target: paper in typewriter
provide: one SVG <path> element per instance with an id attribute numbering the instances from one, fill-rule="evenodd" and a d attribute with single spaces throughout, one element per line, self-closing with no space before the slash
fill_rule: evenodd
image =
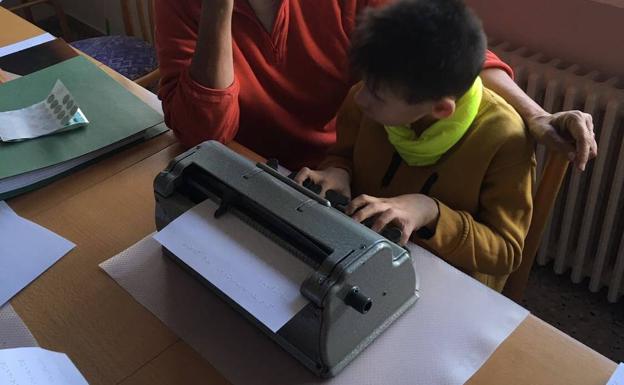
<path id="1" fill-rule="evenodd" d="M 16 110 L 0 112 L 0 141 L 8 142 L 26 140 L 82 127 L 89 123 L 79 107 L 77 102 L 61 81 L 57 80 L 53 88 L 45 99 L 31 106 Z"/>
<path id="2" fill-rule="evenodd" d="M 213 218 L 217 207 L 216 203 L 206 200 L 183 214 L 154 236 L 156 240 L 271 330 L 276 332 L 298 313 L 308 302 L 299 292 L 301 284 L 312 271 L 312 268 L 232 214 L 227 213 L 218 219 Z"/>

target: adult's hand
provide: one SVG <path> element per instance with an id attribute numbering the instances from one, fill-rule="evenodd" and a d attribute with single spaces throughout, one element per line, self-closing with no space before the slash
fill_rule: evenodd
<path id="1" fill-rule="evenodd" d="M 538 141 L 551 149 L 565 153 L 569 161 L 574 163 L 578 170 L 584 171 L 588 162 L 597 156 L 597 144 L 595 138 L 593 120 L 591 115 L 580 111 L 566 111 L 553 114 L 544 113 L 536 115 L 527 119 L 528 127 L 531 133 Z"/>
<path id="2" fill-rule="evenodd" d="M 597 156 L 598 149 L 593 130 L 593 123 L 591 115 L 578 111 L 568 111 L 551 114 L 547 112 L 518 87 L 505 71 L 498 69 L 485 69 L 481 74 L 484 84 L 501 96 L 518 111 L 527 125 L 532 136 L 551 150 L 560 151 L 580 170 L 584 171 L 588 162 Z"/>

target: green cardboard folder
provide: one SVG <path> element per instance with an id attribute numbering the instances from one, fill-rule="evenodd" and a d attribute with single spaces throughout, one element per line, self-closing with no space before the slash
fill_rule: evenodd
<path id="1" fill-rule="evenodd" d="M 84 57 L 79 56 L 18 79 L 0 85 L 0 111 L 14 110 L 26 107 L 43 100 L 52 88 L 58 78 L 62 81 L 77 101 L 82 111 L 90 122 L 86 127 L 21 142 L 0 143 L 0 199 L 4 199 L 66 173 L 72 169 L 137 140 L 144 138 L 146 134 L 153 136 L 166 131 L 162 115 L 152 109 Z"/>

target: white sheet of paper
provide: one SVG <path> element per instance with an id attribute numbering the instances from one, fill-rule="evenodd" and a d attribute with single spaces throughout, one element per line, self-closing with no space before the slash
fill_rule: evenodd
<path id="1" fill-rule="evenodd" d="M 620 364 L 616 369 L 616 370 L 611 377 L 607 385 L 624 385 L 624 363 L 620 363 Z"/>
<path id="2" fill-rule="evenodd" d="M 77 102 L 62 82 L 58 79 L 53 88 L 45 99 L 31 106 L 16 110 L 0 112 L 0 140 L 7 142 L 36 138 L 42 136 L 77 128 L 82 127 L 89 123 L 79 107 Z"/>
<path id="3" fill-rule="evenodd" d="M 48 230 L 15 214 L 5 202 L 0 201 L 0 306 L 4 304 L 72 249 L 76 246 L 67 240 Z"/>
<path id="4" fill-rule="evenodd" d="M 241 306 L 275 333 L 309 302 L 299 292 L 301 284 L 312 272 L 311 267 L 291 255 L 281 247 L 240 220 L 232 214 L 227 213 L 217 220 L 213 215 L 218 206 L 210 200 L 206 200 L 180 216 L 156 235 L 155 239 Z"/>
<path id="5" fill-rule="evenodd" d="M 13 385 L 88 385 L 88 383 L 69 358 L 65 354 L 50 351 L 35 347 L 24 347 L 26 348 L 5 349 L 0 351 L 0 384 Z"/>
<path id="6" fill-rule="evenodd" d="M 55 37 L 48 33 L 43 33 L 43 34 L 9 45 L 0 48 L 0 57 L 1 57 L 20 51 L 24 50 L 37 45 L 43 44 L 50 41 L 55 39 Z"/>

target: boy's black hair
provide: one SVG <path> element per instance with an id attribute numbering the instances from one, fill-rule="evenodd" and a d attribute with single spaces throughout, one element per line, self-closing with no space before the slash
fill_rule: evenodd
<path id="1" fill-rule="evenodd" d="M 363 15 L 353 35 L 350 56 L 353 69 L 359 73 L 373 91 L 377 91 L 380 86 L 388 87 L 410 103 L 437 100 L 448 96 L 459 97 L 469 90 L 483 67 L 487 43 L 480 20 L 461 0 L 398 0 L 389 5 L 376 9 L 368 9 Z"/>

